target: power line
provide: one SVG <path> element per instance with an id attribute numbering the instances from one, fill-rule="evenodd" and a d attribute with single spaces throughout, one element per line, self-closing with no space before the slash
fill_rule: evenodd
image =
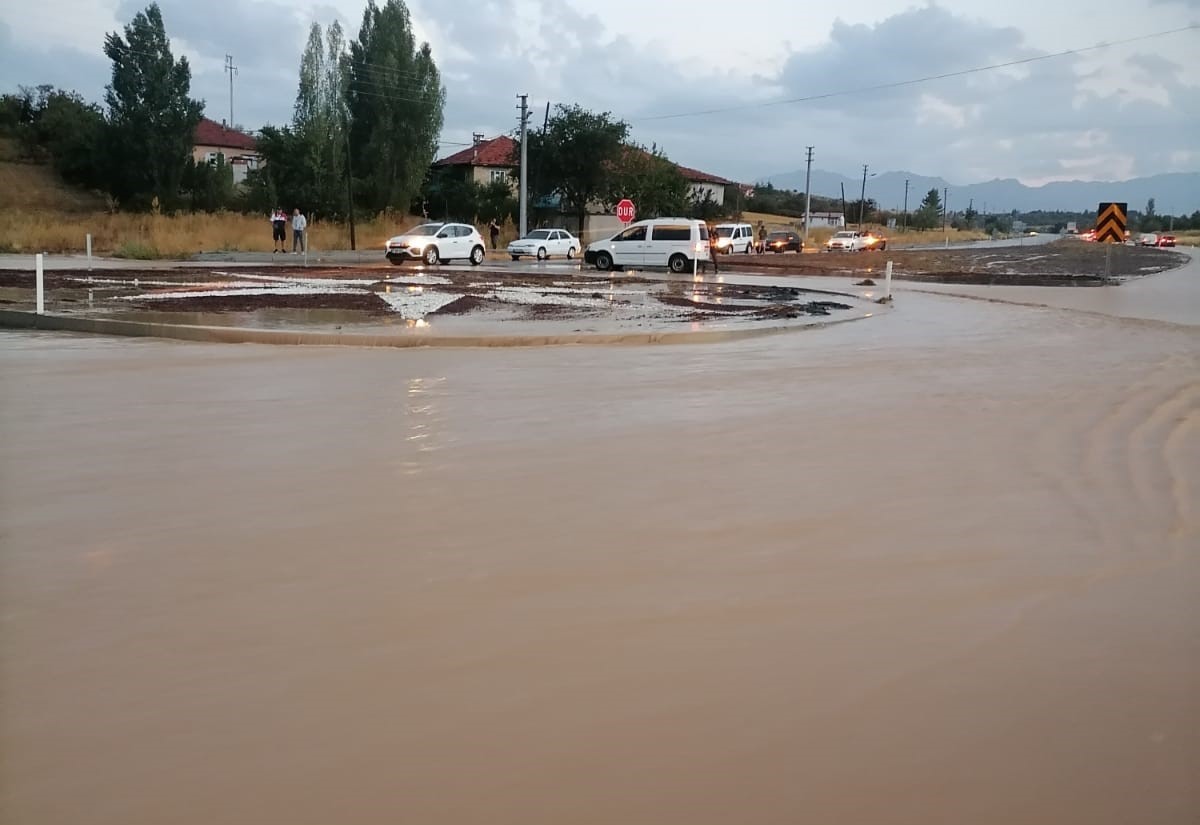
<path id="1" fill-rule="evenodd" d="M 1200 23 L 1194 23 L 1182 27 L 1114 41 L 1099 43 L 1089 46 L 966 69 L 906 80 L 788 99 L 679 113 L 632 118 L 632 122 L 656 121 L 714 114 L 722 114 L 776 106 L 789 105 L 869 92 L 892 89 L 1016 66 L 1104 49 L 1193 30 L 1200 29 Z"/>

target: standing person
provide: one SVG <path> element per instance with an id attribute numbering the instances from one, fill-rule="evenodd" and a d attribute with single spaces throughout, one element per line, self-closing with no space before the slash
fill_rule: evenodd
<path id="1" fill-rule="evenodd" d="M 719 249 L 718 243 L 719 237 L 714 226 L 710 226 L 708 230 L 709 246 L 711 260 L 714 274 L 719 274 L 719 267 L 718 263 Z"/>
<path id="2" fill-rule="evenodd" d="M 498 241 L 500 232 L 500 228 L 495 218 L 493 218 L 489 224 L 489 231 L 492 250 L 495 251 L 498 247 Z"/>
<path id="3" fill-rule="evenodd" d="M 286 244 L 286 229 L 287 217 L 282 207 L 277 206 L 272 213 L 270 217 L 274 246 L 273 253 L 286 253 L 285 242 Z"/>
<path id="4" fill-rule="evenodd" d="M 764 222 L 760 220 L 758 226 L 758 238 L 759 240 L 758 249 L 759 254 L 766 253 L 765 244 L 767 234 Z"/>
<path id="5" fill-rule="evenodd" d="M 301 251 L 306 251 L 306 232 L 307 222 L 305 217 L 298 208 L 294 208 L 292 221 L 293 235 L 293 247 L 292 254 L 297 254 L 297 248 Z"/>

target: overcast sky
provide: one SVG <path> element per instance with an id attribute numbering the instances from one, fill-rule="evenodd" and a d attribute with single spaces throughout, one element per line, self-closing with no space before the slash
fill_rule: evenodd
<path id="1" fill-rule="evenodd" d="M 516 126 L 515 94 L 527 92 L 540 124 L 546 102 L 574 102 L 630 121 L 635 141 L 657 144 L 679 163 L 746 182 L 803 167 L 804 146 L 815 146 L 815 167 L 857 176 L 862 166 L 940 176 L 958 184 L 1010 176 L 1034 185 L 1055 179 L 1112 180 L 1163 172 L 1200 170 L 1200 29 L 968 76 L 794 103 L 784 101 L 902 81 L 1110 42 L 1200 23 L 1200 0 L 960 0 L 938 3 L 875 0 L 835 3 L 759 0 L 752 4 L 679 0 L 408 0 L 417 34 L 430 42 L 447 88 L 443 155 L 478 131 L 493 137 Z M 229 52 L 239 67 L 234 90 L 235 121 L 251 129 L 290 121 L 300 57 L 310 23 L 340 21 L 350 37 L 356 35 L 365 3 L 360 0 L 326 0 L 313 4 L 263 0 L 159 0 L 173 48 L 192 62 L 194 96 L 204 99 L 213 119 L 228 118 L 229 90 L 222 63 Z M 0 0 L 0 89 L 50 82 L 100 102 L 111 70 L 101 48 L 105 32 L 120 30 L 146 3 L 141 0 Z M 674 118 L 660 116 L 755 104 L 770 104 L 729 112 Z"/>

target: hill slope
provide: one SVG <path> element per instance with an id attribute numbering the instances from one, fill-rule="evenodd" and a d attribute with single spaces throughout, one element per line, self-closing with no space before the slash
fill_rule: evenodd
<path id="1" fill-rule="evenodd" d="M 0 209 L 16 209 L 29 211 L 88 212 L 106 210 L 104 197 L 66 185 L 49 165 L 31 162 L 21 157 L 12 139 L 0 138 Z"/>

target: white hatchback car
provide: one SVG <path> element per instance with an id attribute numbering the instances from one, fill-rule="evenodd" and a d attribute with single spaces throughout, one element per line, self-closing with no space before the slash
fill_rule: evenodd
<path id="1" fill-rule="evenodd" d="M 573 259 L 579 252 L 581 242 L 565 229 L 538 229 L 530 232 L 525 237 L 510 243 L 507 250 L 515 262 L 523 256 L 534 256 L 540 261 L 552 256 L 564 256 L 568 259 Z"/>
<path id="2" fill-rule="evenodd" d="M 473 265 L 482 264 L 486 254 L 483 238 L 476 228 L 468 224 L 458 223 L 434 222 L 420 225 L 388 240 L 386 244 L 386 258 L 394 265 L 399 265 L 409 260 L 421 260 L 430 265 L 457 259 L 467 260 Z"/>

